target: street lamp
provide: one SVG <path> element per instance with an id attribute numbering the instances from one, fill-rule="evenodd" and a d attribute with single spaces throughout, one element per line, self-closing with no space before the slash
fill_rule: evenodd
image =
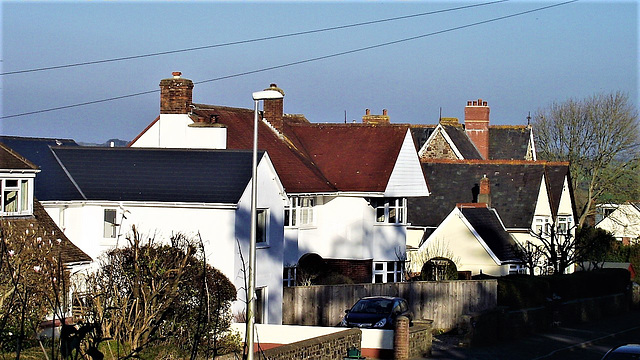
<path id="1" fill-rule="evenodd" d="M 254 104 L 254 121 L 253 144 L 252 175 L 251 202 L 251 222 L 250 245 L 249 260 L 248 299 L 248 304 L 246 324 L 246 341 L 248 353 L 247 360 L 253 360 L 254 356 L 254 334 L 255 312 L 256 305 L 255 302 L 255 278 L 256 256 L 257 213 L 257 159 L 258 137 L 258 106 L 260 100 L 280 99 L 284 97 L 279 91 L 273 90 L 265 90 L 252 93 Z"/>

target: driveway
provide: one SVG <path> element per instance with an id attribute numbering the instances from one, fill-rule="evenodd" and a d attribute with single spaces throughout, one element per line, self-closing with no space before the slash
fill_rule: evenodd
<path id="1" fill-rule="evenodd" d="M 432 359 L 466 359 L 489 360 L 509 359 L 530 360 L 570 360 L 574 359 L 587 360 L 599 360 L 611 347 L 626 343 L 640 343 L 640 310 L 635 310 L 625 314 L 610 317 L 587 323 L 583 323 L 561 326 L 545 333 L 535 334 L 515 341 L 486 346 L 467 348 L 457 346 L 459 340 L 458 336 L 446 335 L 437 336 L 434 340 Z"/>

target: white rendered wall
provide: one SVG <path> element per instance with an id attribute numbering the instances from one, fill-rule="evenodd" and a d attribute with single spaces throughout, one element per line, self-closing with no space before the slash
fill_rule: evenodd
<path id="1" fill-rule="evenodd" d="M 416 254 L 412 254 L 413 261 L 411 271 L 420 271 L 424 262 L 429 260 L 426 255 L 426 251 L 430 249 L 429 255 L 434 256 L 443 256 L 446 254 L 453 254 L 454 258 L 449 259 L 454 261 L 457 267 L 458 271 L 471 271 L 472 275 L 476 275 L 481 273 L 494 276 L 502 276 L 508 274 L 508 265 L 501 265 L 491 256 L 487 250 L 474 235 L 471 230 L 459 216 L 459 212 L 456 208 L 440 225 L 421 247 Z"/>
<path id="2" fill-rule="evenodd" d="M 193 120 L 186 114 L 161 114 L 159 119 L 136 140 L 131 146 L 136 147 L 182 148 L 222 149 L 226 149 L 227 127 L 202 127 L 204 126 L 190 127 L 189 125 L 193 124 Z"/>

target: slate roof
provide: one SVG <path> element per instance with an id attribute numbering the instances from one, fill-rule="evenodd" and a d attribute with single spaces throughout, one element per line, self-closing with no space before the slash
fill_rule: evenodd
<path id="1" fill-rule="evenodd" d="M 464 159 L 468 160 L 477 159 L 483 159 L 476 147 L 467 135 L 462 127 L 456 126 L 444 125 L 443 127 L 455 145 L 462 155 Z"/>
<path id="2" fill-rule="evenodd" d="M 37 166 L 26 159 L 5 145 L 0 142 L 0 169 L 6 169 L 29 170 L 37 170 Z"/>
<path id="3" fill-rule="evenodd" d="M 282 133 L 278 133 L 262 120 L 259 124 L 258 135 L 258 148 L 267 151 L 287 193 L 309 193 L 347 191 L 379 192 L 385 190 L 409 125 L 337 124 L 312 124 L 299 115 L 285 115 Z M 215 117 L 216 122 L 227 126 L 227 149 L 251 149 L 254 143 L 252 139 L 254 115 L 253 110 L 200 104 L 194 104 L 196 108 L 193 113 L 208 118 Z"/>
<path id="4" fill-rule="evenodd" d="M 524 160 L 526 157 L 530 140 L 530 136 L 531 128 L 527 126 L 509 126 L 493 125 L 489 127 L 489 160 Z M 460 152 L 465 160 L 483 159 L 476 147 L 465 132 L 463 124 L 459 126 L 448 125 L 442 124 L 447 134 Z M 437 125 L 411 125 L 411 131 L 417 150 L 421 149 L 435 129 Z"/>
<path id="5" fill-rule="evenodd" d="M 525 159 L 527 152 L 530 139 L 531 127 L 523 126 L 490 126 L 489 131 L 489 158 L 492 160 L 520 160 Z"/>
<path id="6" fill-rule="evenodd" d="M 412 225 L 437 227 L 457 203 L 471 203 L 476 202 L 480 179 L 486 174 L 490 181 L 491 205 L 499 213 L 506 228 L 529 228 L 532 221 L 542 177 L 545 172 L 556 174 L 562 173 L 562 168 L 568 168 L 568 163 L 556 163 L 537 161 L 482 161 L 478 160 L 458 161 L 440 160 L 422 164 L 425 175 L 430 186 L 431 196 L 420 198 L 408 198 L 408 220 Z M 557 188 L 560 177 L 553 176 L 547 179 L 554 182 L 553 188 Z"/>
<path id="7" fill-rule="evenodd" d="M 7 136 L 0 136 L 0 142 L 4 144 L 32 162 L 39 167 L 41 171 L 36 178 L 35 197 L 42 201 L 51 200 L 58 200 L 63 201 L 77 199 L 80 195 L 75 187 L 59 165 L 52 152 L 50 147 L 69 146 L 77 146 L 74 140 L 66 139 L 42 138 Z"/>
<path id="8" fill-rule="evenodd" d="M 510 235 L 505 229 L 500 221 L 499 215 L 495 210 L 484 207 L 466 207 L 462 204 L 460 210 L 471 225 L 482 239 L 497 257 L 501 262 L 521 262 L 514 250 L 516 243 Z"/>
<path id="9" fill-rule="evenodd" d="M 51 149 L 69 175 L 77 185 L 81 194 L 76 200 L 141 201 L 214 203 L 237 203 L 251 178 L 252 152 L 246 151 L 175 149 L 122 148 L 77 147 L 60 147 Z M 260 160 L 265 152 L 260 152 L 258 156 Z"/>

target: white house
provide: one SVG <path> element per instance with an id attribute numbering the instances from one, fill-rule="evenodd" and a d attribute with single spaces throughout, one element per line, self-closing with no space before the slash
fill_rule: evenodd
<path id="1" fill-rule="evenodd" d="M 189 236 L 202 239 L 208 263 L 217 268 L 231 280 L 238 290 L 238 299 L 231 310 L 236 314 L 244 312 L 244 264 L 248 261 L 250 230 L 250 204 L 252 155 L 251 151 L 166 149 L 104 148 L 70 146 L 49 146 L 51 139 L 14 139 L 14 146 L 21 147 L 49 170 L 45 180 L 49 181 L 47 191 L 39 193 L 44 207 L 61 229 L 85 252 L 96 259 L 106 250 L 119 246 L 126 246 L 126 237 L 133 225 L 144 235 L 162 241 L 179 232 Z M 258 167 L 258 237 L 256 282 L 259 316 L 257 322 L 279 324 L 282 318 L 283 216 L 286 199 L 282 185 L 267 154 L 260 151 Z M 74 190 L 66 192 L 55 187 L 65 187 L 70 182 Z M 59 171 L 54 171 L 56 163 Z"/>
<path id="2" fill-rule="evenodd" d="M 434 195 L 428 198 L 410 199 L 409 204 L 410 238 L 414 239 L 413 248 L 417 248 L 433 236 L 434 231 L 438 231 L 441 237 L 447 237 L 440 227 L 451 212 L 451 208 L 461 203 L 484 203 L 497 212 L 506 230 L 517 243 L 523 245 L 529 242 L 540 244 L 540 240 L 535 234 L 542 232 L 545 237 L 552 227 L 558 233 L 568 233 L 572 238 L 575 234 L 575 215 L 567 163 L 555 163 L 540 161 L 486 160 L 430 160 L 422 164 Z"/>
<path id="3" fill-rule="evenodd" d="M 428 196 L 429 192 L 408 126 L 391 124 L 385 110 L 383 115 L 365 115 L 361 124 L 311 124 L 301 115 L 289 115 L 283 113 L 283 99 L 265 100 L 258 132 L 258 147 L 268 153 L 288 195 L 288 204 L 284 212 L 285 239 L 283 276 L 287 284 L 294 284 L 296 277 L 296 265 L 305 254 L 319 255 L 334 272 L 339 272 L 357 282 L 401 281 L 406 244 L 407 218 L 407 199 L 411 197 Z M 252 145 L 254 110 L 192 103 L 193 83 L 176 72 L 173 78 L 161 80 L 161 114 L 131 142 L 130 147 L 251 149 Z M 272 83 L 270 89 L 285 93 Z"/>
<path id="4" fill-rule="evenodd" d="M 614 237 L 624 245 L 637 244 L 640 240 L 640 202 L 629 202 L 622 204 L 612 204 L 600 205 L 597 210 L 604 209 L 600 211 L 606 214 L 596 225 L 597 228 L 603 229 L 612 233 Z M 605 209 L 610 211 L 602 211 Z"/>

